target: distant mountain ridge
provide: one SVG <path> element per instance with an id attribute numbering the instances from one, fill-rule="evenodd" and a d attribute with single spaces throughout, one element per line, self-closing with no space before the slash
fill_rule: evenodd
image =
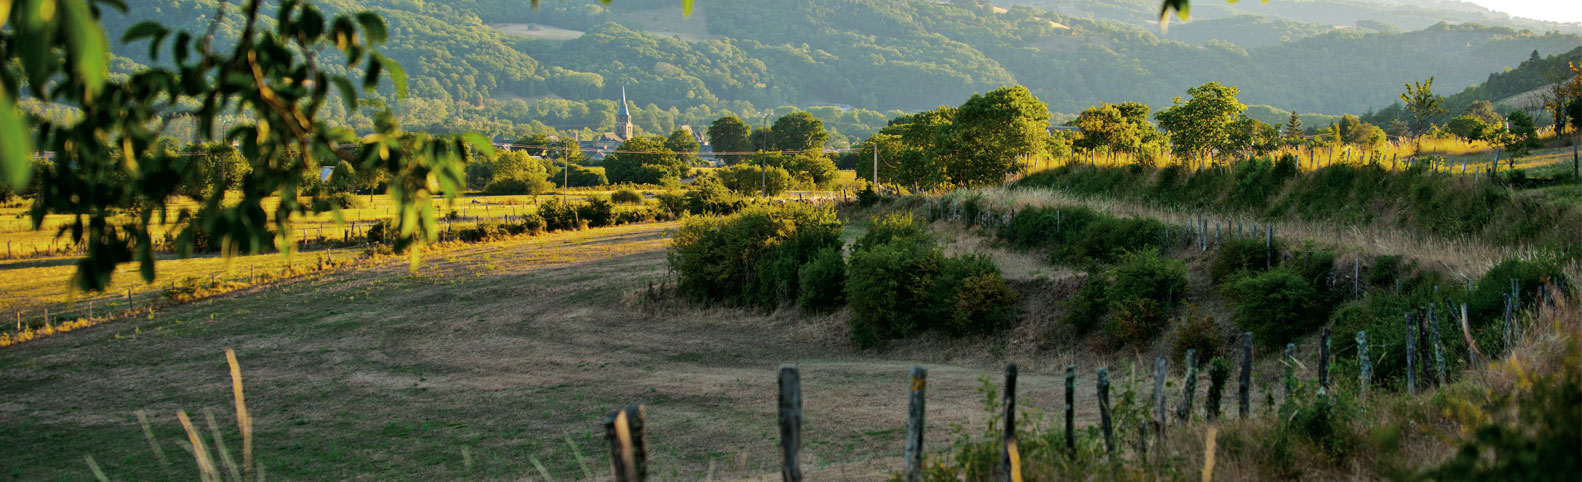
<path id="1" fill-rule="evenodd" d="M 625 86 L 632 100 L 633 117 L 642 132 L 663 133 L 683 124 L 704 125 L 728 111 L 746 116 L 820 104 L 839 105 L 814 111 L 845 135 L 861 137 L 895 113 L 962 103 L 969 95 L 1007 84 L 1024 84 L 1058 113 L 1071 114 L 1101 102 L 1142 101 L 1160 109 L 1188 88 L 1211 80 L 1240 87 L 1243 102 L 1323 114 L 1362 113 L 1391 105 L 1403 83 L 1432 76 L 1443 92 L 1454 92 L 1516 65 L 1534 49 L 1548 55 L 1582 46 L 1582 35 L 1474 25 L 1433 24 L 1424 30 L 1337 28 L 1299 20 L 1209 15 L 1214 10 L 1332 2 L 1194 2 L 1194 23 L 1174 23 L 1168 35 L 1149 23 L 1157 13 L 1157 0 L 1079 1 L 1108 13 L 1067 13 L 1068 6 L 1051 11 L 1022 5 L 998 7 L 975 1 L 891 0 L 742 0 L 699 2 L 692 18 L 681 18 L 677 0 L 617 0 L 607 7 L 594 0 L 546 1 L 536 13 L 519 0 L 313 0 L 328 12 L 369 9 L 386 17 L 393 38 L 385 53 L 402 63 L 411 77 L 412 98 L 390 102 L 410 126 L 434 130 L 469 129 L 504 135 L 539 128 L 606 130 L 613 124 L 616 94 Z M 212 0 L 150 0 L 124 16 L 112 14 L 105 20 L 113 38 L 137 20 L 154 19 L 197 33 L 205 30 L 217 4 Z M 1192 28 L 1215 23 L 1245 30 L 1260 29 L 1247 39 L 1218 38 Z M 148 63 L 147 44 L 115 47 L 129 62 Z M 220 29 L 221 44 L 238 29 L 232 17 Z M 368 121 L 360 112 L 342 113 L 354 125 Z M 1205 46 L 1170 40 L 1176 35 L 1193 37 Z"/>

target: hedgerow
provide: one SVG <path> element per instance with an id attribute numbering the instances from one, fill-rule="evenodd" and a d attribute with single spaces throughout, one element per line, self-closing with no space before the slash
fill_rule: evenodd
<path id="1" fill-rule="evenodd" d="M 870 221 L 867 232 L 856 242 L 848 268 L 846 298 L 853 308 L 852 337 L 860 346 L 872 346 L 889 339 L 910 337 L 930 330 L 952 335 L 982 334 L 1003 328 L 1011 319 L 1020 296 L 1005 283 L 997 267 L 986 257 L 974 255 L 947 258 L 911 214 L 891 214 Z"/>
<path id="2" fill-rule="evenodd" d="M 754 206 L 730 216 L 707 215 L 684 218 L 681 225 L 675 232 L 667 256 L 668 263 L 679 274 L 678 291 L 683 295 L 698 301 L 736 305 L 772 306 L 796 300 L 800 284 L 798 276 L 801 267 L 823 249 L 840 246 L 839 235 L 842 225 L 832 211 L 799 204 L 792 204 L 780 207 Z"/>

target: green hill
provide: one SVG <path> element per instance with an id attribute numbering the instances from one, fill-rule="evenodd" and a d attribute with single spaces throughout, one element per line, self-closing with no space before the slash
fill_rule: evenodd
<path id="1" fill-rule="evenodd" d="M 315 3 L 328 11 L 370 9 L 384 16 L 392 29 L 387 54 L 402 63 L 411 77 L 411 98 L 391 103 L 411 128 L 435 130 L 468 129 L 509 136 L 535 129 L 581 129 L 591 134 L 611 127 L 619 89 L 626 87 L 639 130 L 659 134 L 684 124 L 703 126 L 728 110 L 756 123 L 763 113 L 824 104 L 856 107 L 815 110 L 839 135 L 831 136 L 837 145 L 880 128 L 893 113 L 957 104 L 972 94 L 1007 84 L 1025 84 L 1057 113 L 1073 113 L 1097 103 L 1139 100 L 1160 108 L 1190 87 L 1212 80 L 1240 87 L 1242 101 L 1322 114 L 1363 112 L 1390 105 L 1405 82 L 1433 76 L 1442 91 L 1456 91 L 1510 67 L 1533 50 L 1556 53 L 1582 44 L 1578 34 L 1521 32 L 1507 27 L 1437 24 L 1417 31 L 1334 29 L 1300 21 L 1231 17 L 1222 24 L 1262 26 L 1239 37 L 1202 46 L 1161 38 L 1158 29 L 1022 6 L 999 8 L 969 1 L 942 3 L 929 0 L 740 0 L 699 5 L 692 18 L 681 18 L 675 0 L 622 0 L 605 7 L 595 0 L 546 1 L 536 13 L 519 0 L 320 0 Z M 152 0 L 126 15 L 110 14 L 105 22 L 113 37 L 138 20 L 152 19 L 202 33 L 215 9 L 215 0 Z M 146 44 L 116 47 L 117 53 L 136 63 L 149 63 Z M 1179 23 L 1170 37 L 1211 35 Z M 221 45 L 236 32 L 235 18 L 219 29 Z M 367 125 L 366 114 L 340 113 L 352 125 Z M 1231 42 L 1268 44 L 1246 49 Z M 1200 23 L 1213 27 L 1215 20 L 1199 15 Z"/>

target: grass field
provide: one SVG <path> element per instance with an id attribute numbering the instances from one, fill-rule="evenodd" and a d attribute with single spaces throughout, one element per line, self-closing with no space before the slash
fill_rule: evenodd
<path id="1" fill-rule="evenodd" d="M 177 408 L 232 421 L 230 387 L 222 350 L 235 347 L 242 366 L 260 463 L 276 479 L 417 478 L 517 479 L 536 472 L 531 460 L 538 459 L 556 479 L 579 479 L 578 453 L 596 473 L 603 473 L 607 459 L 596 420 L 608 410 L 632 402 L 649 405 L 651 465 L 664 481 L 766 476 L 775 472 L 774 369 L 783 362 L 802 367 L 806 408 L 804 460 L 818 479 L 869 479 L 898 465 L 909 364 L 923 361 L 931 366 L 930 420 L 937 448 L 945 448 L 949 424 L 982 422 L 977 376 L 998 372 L 985 343 L 923 341 L 881 354 L 854 351 L 845 341 L 843 315 L 800 319 L 789 313 L 763 314 L 641 301 L 648 284 L 667 280 L 662 248 L 668 223 L 599 229 L 452 248 L 410 273 L 403 259 L 222 296 L 0 349 L 0 446 L 29 448 L 5 456 L 0 476 L 19 480 L 89 478 L 82 456 L 91 454 L 115 479 L 158 479 L 165 474 L 142 435 L 134 412 L 145 409 L 175 473 L 194 475 L 193 463 L 177 446 L 184 436 L 174 417 Z M 1061 358 L 1024 359 L 1023 393 L 1029 406 L 1054 410 L 1061 381 L 1052 374 Z M 189 260 L 177 269 L 197 272 L 222 261 Z M 221 423 L 231 447 L 239 445 L 234 427 Z M 1097 417 L 1092 404 L 1085 404 L 1083 421 Z"/>

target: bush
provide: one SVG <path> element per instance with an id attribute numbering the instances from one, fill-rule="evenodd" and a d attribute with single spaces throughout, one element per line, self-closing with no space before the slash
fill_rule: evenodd
<path id="1" fill-rule="evenodd" d="M 1010 223 L 1001 228 L 999 236 L 1015 245 L 1025 247 L 1047 247 L 1064 246 L 1070 243 L 1089 223 L 1098 218 L 1098 214 L 1090 209 L 1082 207 L 1059 208 L 1043 207 L 1030 207 L 1016 213 Z"/>
<path id="2" fill-rule="evenodd" d="M 1215 357 L 1209 363 L 1210 384 L 1205 401 L 1205 407 L 1210 419 L 1219 419 L 1222 412 L 1223 391 L 1230 375 L 1231 367 L 1227 361 L 1219 357 Z"/>
<path id="3" fill-rule="evenodd" d="M 543 219 L 545 223 L 545 229 L 549 231 L 559 231 L 580 229 L 585 226 L 581 221 L 576 208 L 570 204 L 562 201 L 557 198 L 551 198 L 538 207 L 538 213 Z"/>
<path id="4" fill-rule="evenodd" d="M 1321 297 L 1319 291 L 1312 282 L 1295 269 L 1287 266 L 1235 280 L 1227 289 L 1228 293 L 1235 301 L 1236 325 L 1244 330 L 1252 332 L 1261 344 L 1267 347 L 1279 347 L 1322 326 L 1328 314 L 1327 304 Z"/>
<path id="5" fill-rule="evenodd" d="M 630 187 L 626 187 L 618 190 L 611 194 L 610 199 L 613 202 L 619 204 L 642 204 L 644 199 L 642 194 L 638 191 Z"/>
<path id="6" fill-rule="evenodd" d="M 781 207 L 753 207 L 731 216 L 700 216 L 686 218 L 676 231 L 666 259 L 679 276 L 678 291 L 683 295 L 699 301 L 742 305 L 763 302 L 765 293 L 784 294 L 785 287 L 799 288 L 801 284 L 796 278 L 798 269 L 824 248 L 838 246 L 841 224 L 832 211 L 797 204 Z M 774 299 L 775 303 L 796 299 L 793 291 L 788 299 Z M 783 266 L 790 266 L 788 275 Z M 766 268 L 770 273 L 759 272 Z"/>
<path id="7" fill-rule="evenodd" d="M 697 179 L 683 196 L 685 211 L 694 214 L 708 214 L 727 215 L 743 209 L 748 203 L 725 187 L 717 178 L 710 176 L 704 176 Z"/>
<path id="8" fill-rule="evenodd" d="M 551 191 L 552 185 L 543 178 L 543 174 L 536 174 L 532 175 L 521 175 L 509 177 L 497 177 L 485 185 L 483 189 L 484 193 L 491 195 L 522 195 L 543 194 Z"/>
<path id="9" fill-rule="evenodd" d="M 1101 319 L 1110 336 L 1122 343 L 1140 343 L 1148 341 L 1163 331 L 1185 294 L 1187 285 L 1186 268 L 1184 262 L 1160 256 L 1155 250 L 1124 254 L 1121 263 L 1090 273 L 1087 282 L 1074 299 L 1066 318 L 1081 332 L 1089 332 Z"/>
<path id="10" fill-rule="evenodd" d="M 1166 227 L 1157 220 L 1149 218 L 1123 218 L 1101 217 L 1087 224 L 1067 243 L 1054 249 L 1051 258 L 1054 262 L 1063 262 L 1071 264 L 1081 264 L 1094 262 L 1107 263 L 1119 259 L 1124 253 L 1164 247 Z"/>
<path id="11" fill-rule="evenodd" d="M 939 274 L 934 281 L 933 293 L 929 299 L 934 302 L 932 320 L 938 320 L 941 331 L 951 335 L 973 335 L 990 333 L 1007 326 L 1011 320 L 1020 296 L 1007 285 L 997 267 L 986 255 L 968 255 L 946 259 Z"/>
<path id="12" fill-rule="evenodd" d="M 1503 323 L 1504 309 L 1503 295 L 1510 293 L 1514 282 L 1518 292 L 1517 309 L 1533 304 L 1537 300 L 1537 295 L 1546 280 L 1554 280 L 1561 275 L 1560 269 L 1552 263 L 1540 261 L 1529 261 L 1510 259 L 1501 262 L 1479 279 L 1468 300 L 1469 321 L 1474 329 L 1486 329 Z"/>
<path id="13" fill-rule="evenodd" d="M 846 264 L 840 248 L 831 246 L 819 251 L 811 260 L 799 269 L 798 276 L 800 287 L 798 295 L 798 302 L 802 309 L 811 312 L 825 312 L 833 310 L 845 303 L 845 294 Z"/>
<path id="14" fill-rule="evenodd" d="M 509 234 L 505 225 L 501 223 L 493 221 L 483 221 L 469 227 L 465 227 L 456 231 L 456 239 L 465 242 L 481 242 L 498 240 L 504 238 Z"/>
<path id="15" fill-rule="evenodd" d="M 536 235 L 545 232 L 547 224 L 544 218 L 539 213 L 527 213 L 519 216 L 521 220 L 514 224 L 513 234 L 521 234 Z"/>
<path id="16" fill-rule="evenodd" d="M 1175 360 L 1184 360 L 1186 350 L 1195 350 L 1197 363 L 1201 364 L 1210 359 L 1217 358 L 1226 353 L 1226 335 L 1216 325 L 1213 317 L 1209 315 L 1190 311 L 1179 326 L 1171 345 L 1172 355 Z"/>
<path id="17" fill-rule="evenodd" d="M 785 168 L 770 166 L 765 168 L 755 165 L 739 164 L 717 170 L 716 175 L 725 187 L 738 194 L 746 196 L 756 196 L 766 192 L 770 196 L 777 195 L 789 189 L 793 178 Z"/>
<path id="18" fill-rule="evenodd" d="M 929 298 L 933 281 L 943 262 L 943 256 L 931 243 L 917 242 L 891 242 L 854 250 L 850 261 L 846 297 L 854 312 L 851 329 L 854 341 L 861 346 L 873 346 L 886 339 L 909 337 L 922 331 L 930 304 Z"/>
<path id="19" fill-rule="evenodd" d="M 937 330 L 950 336 L 987 333 L 1005 326 L 1010 320 L 1020 296 L 1008 287 L 995 265 L 987 257 L 974 255 L 946 258 L 911 214 L 893 214 L 871 220 L 867 231 L 854 245 L 846 287 L 846 297 L 853 309 L 852 337 L 860 346 L 871 346 L 888 339 L 909 337 L 927 330 Z"/>
<path id="20" fill-rule="evenodd" d="M 612 225 L 614 220 L 614 205 L 607 199 L 601 196 L 588 196 L 587 202 L 576 207 L 577 216 L 590 227 L 602 227 Z"/>
<path id="21" fill-rule="evenodd" d="M 1273 261 L 1279 259 L 1280 248 L 1277 240 L 1274 252 L 1275 256 L 1272 260 L 1265 239 L 1225 239 L 1217 250 L 1210 268 L 1211 279 L 1217 284 L 1223 283 L 1228 279 L 1242 275 L 1264 271 L 1273 265 Z"/>

